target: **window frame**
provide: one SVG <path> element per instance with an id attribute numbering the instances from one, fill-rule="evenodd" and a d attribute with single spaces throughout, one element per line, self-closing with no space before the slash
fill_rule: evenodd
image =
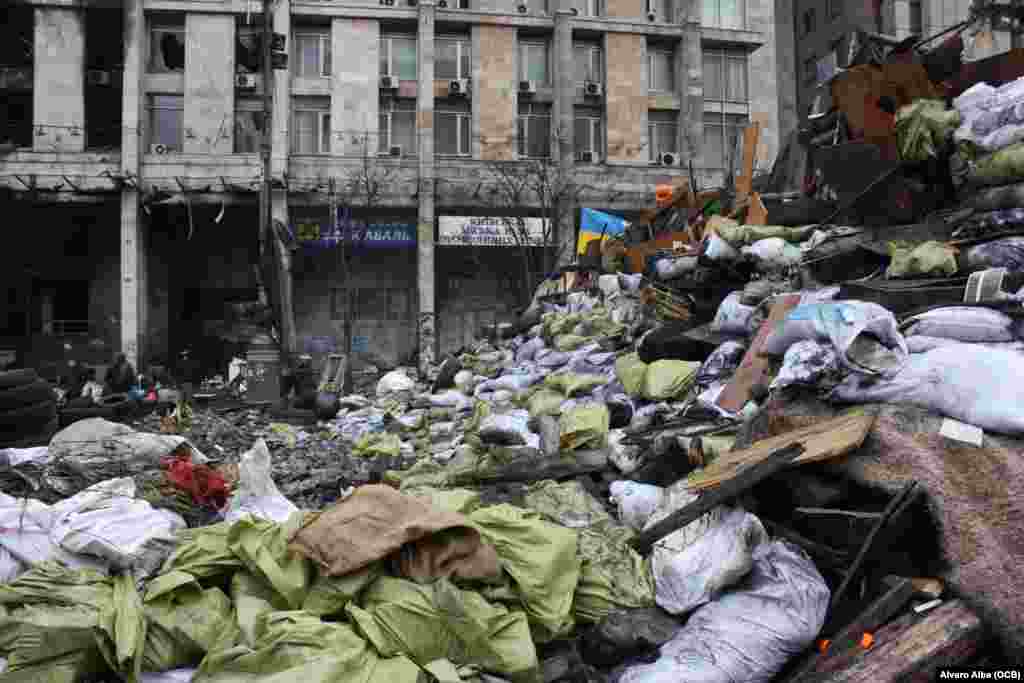
<path id="1" fill-rule="evenodd" d="M 147 151 L 153 144 L 164 144 L 168 151 L 174 153 L 182 153 L 184 145 L 184 95 L 179 93 L 147 93 L 145 106 L 147 114 Z M 154 114 L 158 111 L 179 111 L 181 124 L 178 133 L 178 143 L 174 145 L 158 142 L 154 138 L 157 129 Z M 155 98 L 176 98 L 181 106 L 157 106 Z"/>
<path id="2" fill-rule="evenodd" d="M 530 48 L 541 48 L 543 52 L 545 77 L 543 81 L 537 82 L 539 86 L 548 87 L 552 84 L 551 75 L 552 71 L 550 41 L 539 39 L 532 40 L 523 40 L 519 41 L 518 51 L 519 65 L 519 73 L 521 81 L 530 81 L 535 79 L 528 78 L 528 63 L 523 54 Z"/>
<path id="3" fill-rule="evenodd" d="M 803 24 L 802 29 L 802 36 L 810 36 L 816 29 L 817 25 L 816 8 L 812 7 L 807 9 L 803 12 L 802 19 Z"/>
<path id="4" fill-rule="evenodd" d="M 333 59 L 332 34 L 330 28 L 324 29 L 309 27 L 303 27 L 293 30 L 292 40 L 294 56 L 292 76 L 300 78 L 331 78 L 333 70 L 331 63 Z M 316 75 L 300 74 L 303 63 L 299 46 L 301 38 L 316 38 L 318 42 L 318 66 Z"/>
<path id="5" fill-rule="evenodd" d="M 599 18 L 604 15 L 604 0 L 573 0 L 572 7 L 577 10 L 579 17 Z"/>
<path id="6" fill-rule="evenodd" d="M 722 9 L 722 0 L 703 0 L 701 21 L 704 26 L 729 30 L 745 30 L 747 26 L 747 0 L 735 0 L 738 8 L 738 16 L 735 24 L 724 21 Z M 714 7 L 714 17 L 709 19 L 704 11 L 709 5 Z"/>
<path id="7" fill-rule="evenodd" d="M 590 43 L 576 43 L 573 45 L 574 57 L 574 71 L 575 73 L 577 66 L 577 52 L 585 50 L 590 52 L 589 66 L 592 71 L 596 65 L 598 73 L 597 77 L 585 78 L 580 79 L 578 72 L 573 74 L 577 80 L 576 85 L 582 89 L 588 81 L 604 85 L 605 82 L 603 50 L 602 46 Z"/>
<path id="8" fill-rule="evenodd" d="M 648 112 L 648 137 L 649 161 L 654 162 L 659 161 L 660 154 L 667 153 L 671 153 L 678 154 L 678 133 L 679 129 L 678 122 L 678 116 L 673 112 L 666 112 L 667 116 L 659 116 L 660 112 L 653 110 Z M 657 128 L 672 127 L 672 149 L 665 150 L 657 149 L 655 143 L 658 138 L 655 134 Z M 660 120 L 669 118 L 674 116 L 674 120 Z"/>
<path id="9" fill-rule="evenodd" d="M 744 52 L 719 48 L 702 50 L 702 70 L 706 70 L 706 66 L 709 57 L 714 58 L 719 67 L 719 79 L 721 92 L 712 97 L 708 96 L 706 86 L 704 92 L 704 100 L 723 104 L 740 105 L 749 105 L 750 97 L 749 56 Z M 730 95 L 729 62 L 741 62 L 743 66 L 744 81 L 743 95 L 742 99 L 731 99 Z M 707 84 L 706 75 L 703 80 Z"/>
<path id="10" fill-rule="evenodd" d="M 415 58 L 414 62 L 418 64 L 418 40 L 415 35 L 405 34 L 381 34 L 380 39 L 381 43 L 387 42 L 387 71 L 379 74 L 379 76 L 393 76 L 401 80 L 416 80 L 416 75 L 412 78 L 404 78 L 400 75 L 395 73 L 393 41 L 398 40 L 410 41 L 413 46 L 414 54 Z"/>
<path id="11" fill-rule="evenodd" d="M 601 111 L 594 109 L 577 107 L 573 114 L 574 148 L 574 158 L 578 158 L 581 153 L 592 152 L 595 157 L 594 163 L 599 163 L 603 161 L 605 156 L 604 143 L 603 116 Z M 575 135 L 577 124 L 580 120 L 589 121 L 588 130 L 590 139 L 586 148 L 581 149 Z"/>
<path id="12" fill-rule="evenodd" d="M 438 156 L 449 158 L 463 158 L 472 156 L 472 112 L 465 109 L 461 109 L 449 104 L 443 104 L 435 108 L 435 149 Z M 437 139 L 437 132 L 439 128 L 436 124 L 436 119 L 440 116 L 456 116 L 456 153 L 438 152 L 439 146 Z M 463 123 L 466 124 L 468 134 L 464 140 L 463 136 Z M 466 149 L 462 151 L 464 141 Z"/>
<path id="13" fill-rule="evenodd" d="M 709 112 L 705 111 L 702 118 L 702 154 L 705 170 L 728 172 L 729 168 L 728 164 L 729 146 L 729 130 L 735 130 L 737 137 L 734 141 L 733 147 L 738 146 L 737 139 L 742 139 L 744 129 L 750 124 L 749 112 L 745 114 L 740 114 L 721 112 Z M 704 153 L 707 137 L 707 130 L 709 126 L 717 127 L 720 132 L 723 156 L 721 166 L 711 166 Z M 708 121 L 712 117 L 716 117 L 718 121 Z M 739 160 L 733 159 L 734 163 Z"/>
<path id="14" fill-rule="evenodd" d="M 296 155 L 322 156 L 331 154 L 331 116 L 329 98 L 293 98 L 291 122 L 292 128 L 292 138 L 290 148 L 290 153 Z M 317 136 L 314 142 L 315 151 L 311 152 L 296 150 L 296 142 L 298 133 L 297 118 L 298 114 L 314 114 L 316 123 L 315 131 Z M 322 100 L 327 100 L 326 107 Z"/>
<path id="15" fill-rule="evenodd" d="M 153 74 L 184 74 L 187 68 L 187 29 L 183 17 L 181 22 L 165 20 L 154 20 L 149 23 L 147 38 L 149 42 L 149 51 L 146 62 L 146 73 Z M 183 64 L 181 69 L 154 69 L 155 50 L 159 49 L 160 38 L 156 35 L 166 33 L 180 34 L 184 52 Z"/>
<path id="16" fill-rule="evenodd" d="M 675 55 L 675 51 L 662 47 L 648 47 L 647 54 L 648 60 L 648 91 L 658 93 L 676 93 Z M 655 81 L 654 77 L 655 69 L 655 58 L 659 56 L 667 57 L 669 68 L 669 89 L 659 89 L 655 87 Z"/>
<path id="17" fill-rule="evenodd" d="M 394 136 L 394 112 L 412 113 L 412 135 L 414 149 L 408 150 L 403 149 L 402 158 L 418 156 L 418 148 L 417 139 L 418 131 L 416 123 L 416 107 L 415 102 L 406 98 L 390 98 L 386 103 L 382 103 L 379 109 L 379 117 L 387 117 L 387 128 L 386 135 L 379 130 L 378 154 L 386 156 L 390 154 L 390 150 Z M 386 144 L 380 145 L 386 138 Z"/>
<path id="18" fill-rule="evenodd" d="M 923 0 L 910 0 L 908 3 L 908 19 L 909 23 L 908 30 L 912 35 L 924 35 L 924 5 Z"/>
<path id="19" fill-rule="evenodd" d="M 516 124 L 517 128 L 517 156 L 521 159 L 552 159 L 552 106 L 538 103 L 519 103 L 517 110 Z M 533 119 L 547 119 L 546 134 L 546 155 L 538 156 L 529 154 L 531 140 L 529 136 L 530 129 L 529 122 Z"/>
<path id="20" fill-rule="evenodd" d="M 435 40 L 436 43 L 448 42 L 453 42 L 457 44 L 456 69 L 456 76 L 441 76 L 435 72 L 435 79 L 451 80 L 468 79 L 472 78 L 473 63 L 472 58 L 472 44 L 471 39 L 465 36 L 438 36 Z M 466 65 L 467 73 L 462 73 L 464 58 L 469 60 Z M 435 71 L 437 68 L 437 45 L 435 45 Z"/>

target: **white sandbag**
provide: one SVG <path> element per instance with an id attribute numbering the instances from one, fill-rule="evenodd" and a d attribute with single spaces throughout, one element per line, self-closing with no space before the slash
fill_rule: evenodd
<path id="1" fill-rule="evenodd" d="M 626 274 L 620 273 L 618 276 L 623 290 L 627 292 L 635 292 L 639 290 L 643 281 L 643 275 L 638 273 L 636 274 Z"/>
<path id="2" fill-rule="evenodd" d="M 713 262 L 729 263 L 735 261 L 739 258 L 740 254 L 736 249 L 720 236 L 712 231 L 705 239 L 702 245 L 702 255 L 709 260 Z"/>
<path id="3" fill-rule="evenodd" d="M 14 560 L 18 562 L 22 570 L 50 560 L 57 560 L 64 564 L 77 568 L 84 567 L 103 569 L 104 565 L 100 561 L 87 558 L 80 558 L 61 548 L 51 536 L 51 532 L 56 516 L 51 506 L 34 499 L 19 499 L 0 492 L 0 526 L 6 530 L 0 537 L 0 547 Z M 8 563 L 6 569 L 13 572 L 16 568 L 13 564 Z"/>
<path id="4" fill-rule="evenodd" d="M 1005 268 L 1011 272 L 1017 272 L 1024 271 L 1024 237 L 1007 237 L 974 246 L 968 249 L 965 257 L 967 268 L 973 271 L 995 268 Z"/>
<path id="5" fill-rule="evenodd" d="M 621 286 L 618 274 L 605 274 L 598 277 L 598 287 L 605 297 L 611 297 L 621 292 Z"/>
<path id="6" fill-rule="evenodd" d="M 523 363 L 532 361 L 539 350 L 545 347 L 544 340 L 540 337 L 534 337 L 519 347 L 516 352 L 516 363 Z"/>
<path id="7" fill-rule="evenodd" d="M 551 369 L 561 367 L 568 363 L 572 357 L 570 353 L 559 351 L 552 351 L 541 357 L 538 355 L 536 363 L 543 368 Z"/>
<path id="8" fill-rule="evenodd" d="M 609 432 L 609 459 L 616 468 L 624 474 L 630 474 L 639 468 L 642 461 L 641 457 L 643 450 L 641 446 L 622 443 L 626 436 L 626 431 L 622 429 L 614 429 Z"/>
<path id="9" fill-rule="evenodd" d="M 841 370 L 838 357 L 834 349 L 830 345 L 811 340 L 804 340 L 795 343 L 787 349 L 783 361 L 782 367 L 770 386 L 770 390 L 776 390 L 793 385 L 818 386 L 837 378 Z"/>
<path id="10" fill-rule="evenodd" d="M 662 280 L 669 280 L 680 277 L 693 270 L 697 267 L 698 257 L 678 257 L 676 258 L 663 258 L 658 260 L 655 265 L 658 277 Z"/>
<path id="11" fill-rule="evenodd" d="M 20 465 L 29 463 L 44 466 L 51 460 L 51 456 L 48 445 L 40 447 L 26 448 L 12 448 L 0 449 L 0 467 L 17 467 Z"/>
<path id="12" fill-rule="evenodd" d="M 393 393 L 414 391 L 415 387 L 415 381 L 400 370 L 394 370 L 386 374 L 378 381 L 375 394 L 379 397 L 387 396 Z"/>
<path id="13" fill-rule="evenodd" d="M 801 550 L 782 541 L 773 541 L 759 546 L 755 551 L 753 568 L 742 584 L 694 612 L 674 638 L 660 649 L 660 658 L 653 663 L 628 668 L 618 683 L 769 683 L 792 658 L 805 651 L 819 634 L 824 622 L 830 598 L 830 591 L 814 564 Z"/>
<path id="14" fill-rule="evenodd" d="M 876 402 L 905 403 L 933 410 L 945 416 L 997 433 L 1014 434 L 1024 433 L 1024 360 L 1023 354 L 972 344 L 954 344 L 911 356 L 902 371 L 893 378 L 877 381 L 851 374 L 831 392 L 830 398 L 835 401 L 854 403 L 871 403 Z"/>
<path id="15" fill-rule="evenodd" d="M 474 396 L 478 398 L 485 393 L 489 393 L 504 390 L 515 392 L 528 388 L 543 379 L 545 375 L 541 373 L 524 374 L 515 374 L 503 375 L 493 380 L 487 380 L 478 385 L 474 391 Z"/>
<path id="16" fill-rule="evenodd" d="M 443 408 L 450 407 L 460 411 L 470 409 L 473 405 L 473 399 L 457 390 L 448 390 L 427 396 L 430 406 Z"/>
<path id="17" fill-rule="evenodd" d="M 247 515 L 262 519 L 283 523 L 299 509 L 282 495 L 272 478 L 271 456 L 265 440 L 259 439 L 252 448 L 241 456 L 239 464 L 239 481 L 229 501 L 225 511 L 225 520 L 232 523 Z"/>
<path id="18" fill-rule="evenodd" d="M 751 332 L 751 321 L 757 306 L 747 306 L 741 303 L 742 291 L 733 291 L 722 301 L 710 326 L 711 331 L 722 334 L 747 335 Z"/>
<path id="19" fill-rule="evenodd" d="M 905 329 L 907 336 L 920 335 L 972 343 L 981 342 L 1006 342 L 1015 340 L 1015 320 L 1000 311 L 979 307 L 945 307 L 923 313 L 907 320 Z"/>
<path id="20" fill-rule="evenodd" d="M 627 526 L 637 531 L 641 531 L 653 513 L 662 503 L 665 493 L 662 487 L 630 481 L 615 481 L 610 484 L 610 498 L 617 508 L 620 521 Z"/>
<path id="21" fill-rule="evenodd" d="M 479 438 L 486 443 L 509 445 L 522 445 L 527 443 L 530 432 L 528 425 L 530 417 L 529 412 L 525 410 L 518 410 L 503 414 L 490 415 L 484 419 L 478 431 Z"/>
<path id="22" fill-rule="evenodd" d="M 732 376 L 741 363 L 747 349 L 746 345 L 740 342 L 730 341 L 719 345 L 704 362 L 698 372 L 696 383 L 700 386 L 707 386 L 715 382 L 727 379 Z"/>
<path id="23" fill-rule="evenodd" d="M 764 271 L 788 268 L 799 264 L 803 256 L 800 248 L 791 244 L 781 237 L 761 239 L 747 247 L 743 247 L 741 251 L 744 255 L 752 256 L 756 260 L 758 269 Z"/>
<path id="24" fill-rule="evenodd" d="M 907 361 L 908 352 L 905 341 L 891 312 L 876 303 L 857 301 L 834 302 L 802 305 L 795 307 L 784 320 L 780 322 L 764 341 L 763 354 L 781 356 L 796 342 L 808 339 L 830 341 L 845 368 L 858 372 L 894 376 Z"/>
<path id="25" fill-rule="evenodd" d="M 652 553 L 652 571 L 655 579 L 657 604 L 669 613 L 681 615 L 718 598 L 724 590 L 740 581 L 750 570 L 753 564 L 753 553 L 755 548 L 768 540 L 768 535 L 757 517 L 741 509 L 727 509 L 718 519 L 710 518 L 710 524 L 697 520 L 690 525 L 696 525 L 694 529 L 682 528 L 658 542 Z"/>

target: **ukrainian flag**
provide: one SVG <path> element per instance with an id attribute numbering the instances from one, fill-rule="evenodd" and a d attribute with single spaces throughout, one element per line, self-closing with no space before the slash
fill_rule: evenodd
<path id="1" fill-rule="evenodd" d="M 606 240 L 610 238 L 623 238 L 626 230 L 630 224 L 621 217 L 582 207 L 577 251 L 578 255 L 585 255 L 588 243 L 594 240 Z"/>

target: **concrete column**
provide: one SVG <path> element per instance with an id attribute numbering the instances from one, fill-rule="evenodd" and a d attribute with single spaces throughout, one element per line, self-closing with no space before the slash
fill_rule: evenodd
<path id="1" fill-rule="evenodd" d="M 85 57 L 84 15 L 82 9 L 61 7 L 35 7 L 33 108 L 35 131 L 33 147 L 37 151 L 83 151 L 85 147 L 85 131 L 84 73 Z"/>
<path id="2" fill-rule="evenodd" d="M 419 369 L 422 376 L 435 360 L 437 347 L 435 305 L 435 292 L 434 233 L 435 227 L 434 184 L 434 94 L 433 90 L 434 72 L 434 46 L 436 10 L 434 2 L 420 2 L 419 7 L 418 42 L 418 82 L 417 117 L 419 184 L 418 189 L 418 279 L 419 301 L 418 329 L 419 349 Z"/>
<path id="3" fill-rule="evenodd" d="M 574 163 L 574 107 L 576 91 L 572 29 L 573 15 L 567 8 L 556 11 L 553 50 L 556 94 L 553 108 L 552 133 L 555 138 L 551 154 L 566 168 Z"/>
<path id="4" fill-rule="evenodd" d="M 291 105 L 291 68 L 274 71 L 274 81 L 272 125 L 271 175 L 275 178 L 281 178 L 287 173 L 290 144 L 289 132 Z M 291 32 L 291 23 L 290 0 L 279 0 L 274 4 L 273 31 L 287 36 L 287 52 L 290 67 L 293 60 L 298 59 Z"/>
<path id="5" fill-rule="evenodd" d="M 798 122 L 796 82 L 798 71 L 795 43 L 793 0 L 776 0 L 774 21 L 778 104 L 778 116 L 779 140 L 784 140 L 796 127 Z"/>
<path id="6" fill-rule="evenodd" d="M 122 190 L 120 229 L 120 350 L 138 370 L 142 370 L 147 299 L 144 274 L 145 254 L 139 208 L 139 191 L 130 185 Z M 142 81 L 144 63 L 145 23 L 142 0 L 126 0 L 124 20 L 124 67 L 122 125 L 122 174 L 136 183 L 140 180 Z"/>
<path id="7" fill-rule="evenodd" d="M 760 139 L 756 152 L 756 170 L 770 169 L 778 152 L 779 146 L 779 95 L 777 85 L 777 65 L 774 36 L 775 22 L 773 2 L 747 3 L 747 19 L 751 27 L 761 27 L 766 43 L 748 56 L 748 95 L 750 106 L 750 120 L 761 125 Z"/>
<path id="8" fill-rule="evenodd" d="M 681 62 L 680 77 L 680 90 L 681 104 L 679 125 L 681 141 L 680 150 L 682 157 L 688 163 L 691 159 L 698 176 L 703 165 L 703 85 L 701 31 L 701 0 L 681 0 L 684 12 L 682 41 L 680 45 Z"/>
<path id="9" fill-rule="evenodd" d="M 183 152 L 193 154 L 229 154 L 233 153 L 235 45 L 235 15 L 188 13 L 186 17 L 186 62 L 183 134 Z"/>

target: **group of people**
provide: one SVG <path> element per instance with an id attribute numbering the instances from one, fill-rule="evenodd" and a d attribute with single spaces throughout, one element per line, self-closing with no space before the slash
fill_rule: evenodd
<path id="1" fill-rule="evenodd" d="M 135 370 L 124 354 L 118 354 L 113 365 L 105 373 L 103 384 L 97 381 L 97 372 L 95 368 L 81 368 L 71 382 L 66 393 L 68 407 L 87 407 L 97 404 L 105 397 L 113 395 L 127 395 L 136 387 L 147 391 L 149 383 L 143 378 L 136 376 Z"/>

